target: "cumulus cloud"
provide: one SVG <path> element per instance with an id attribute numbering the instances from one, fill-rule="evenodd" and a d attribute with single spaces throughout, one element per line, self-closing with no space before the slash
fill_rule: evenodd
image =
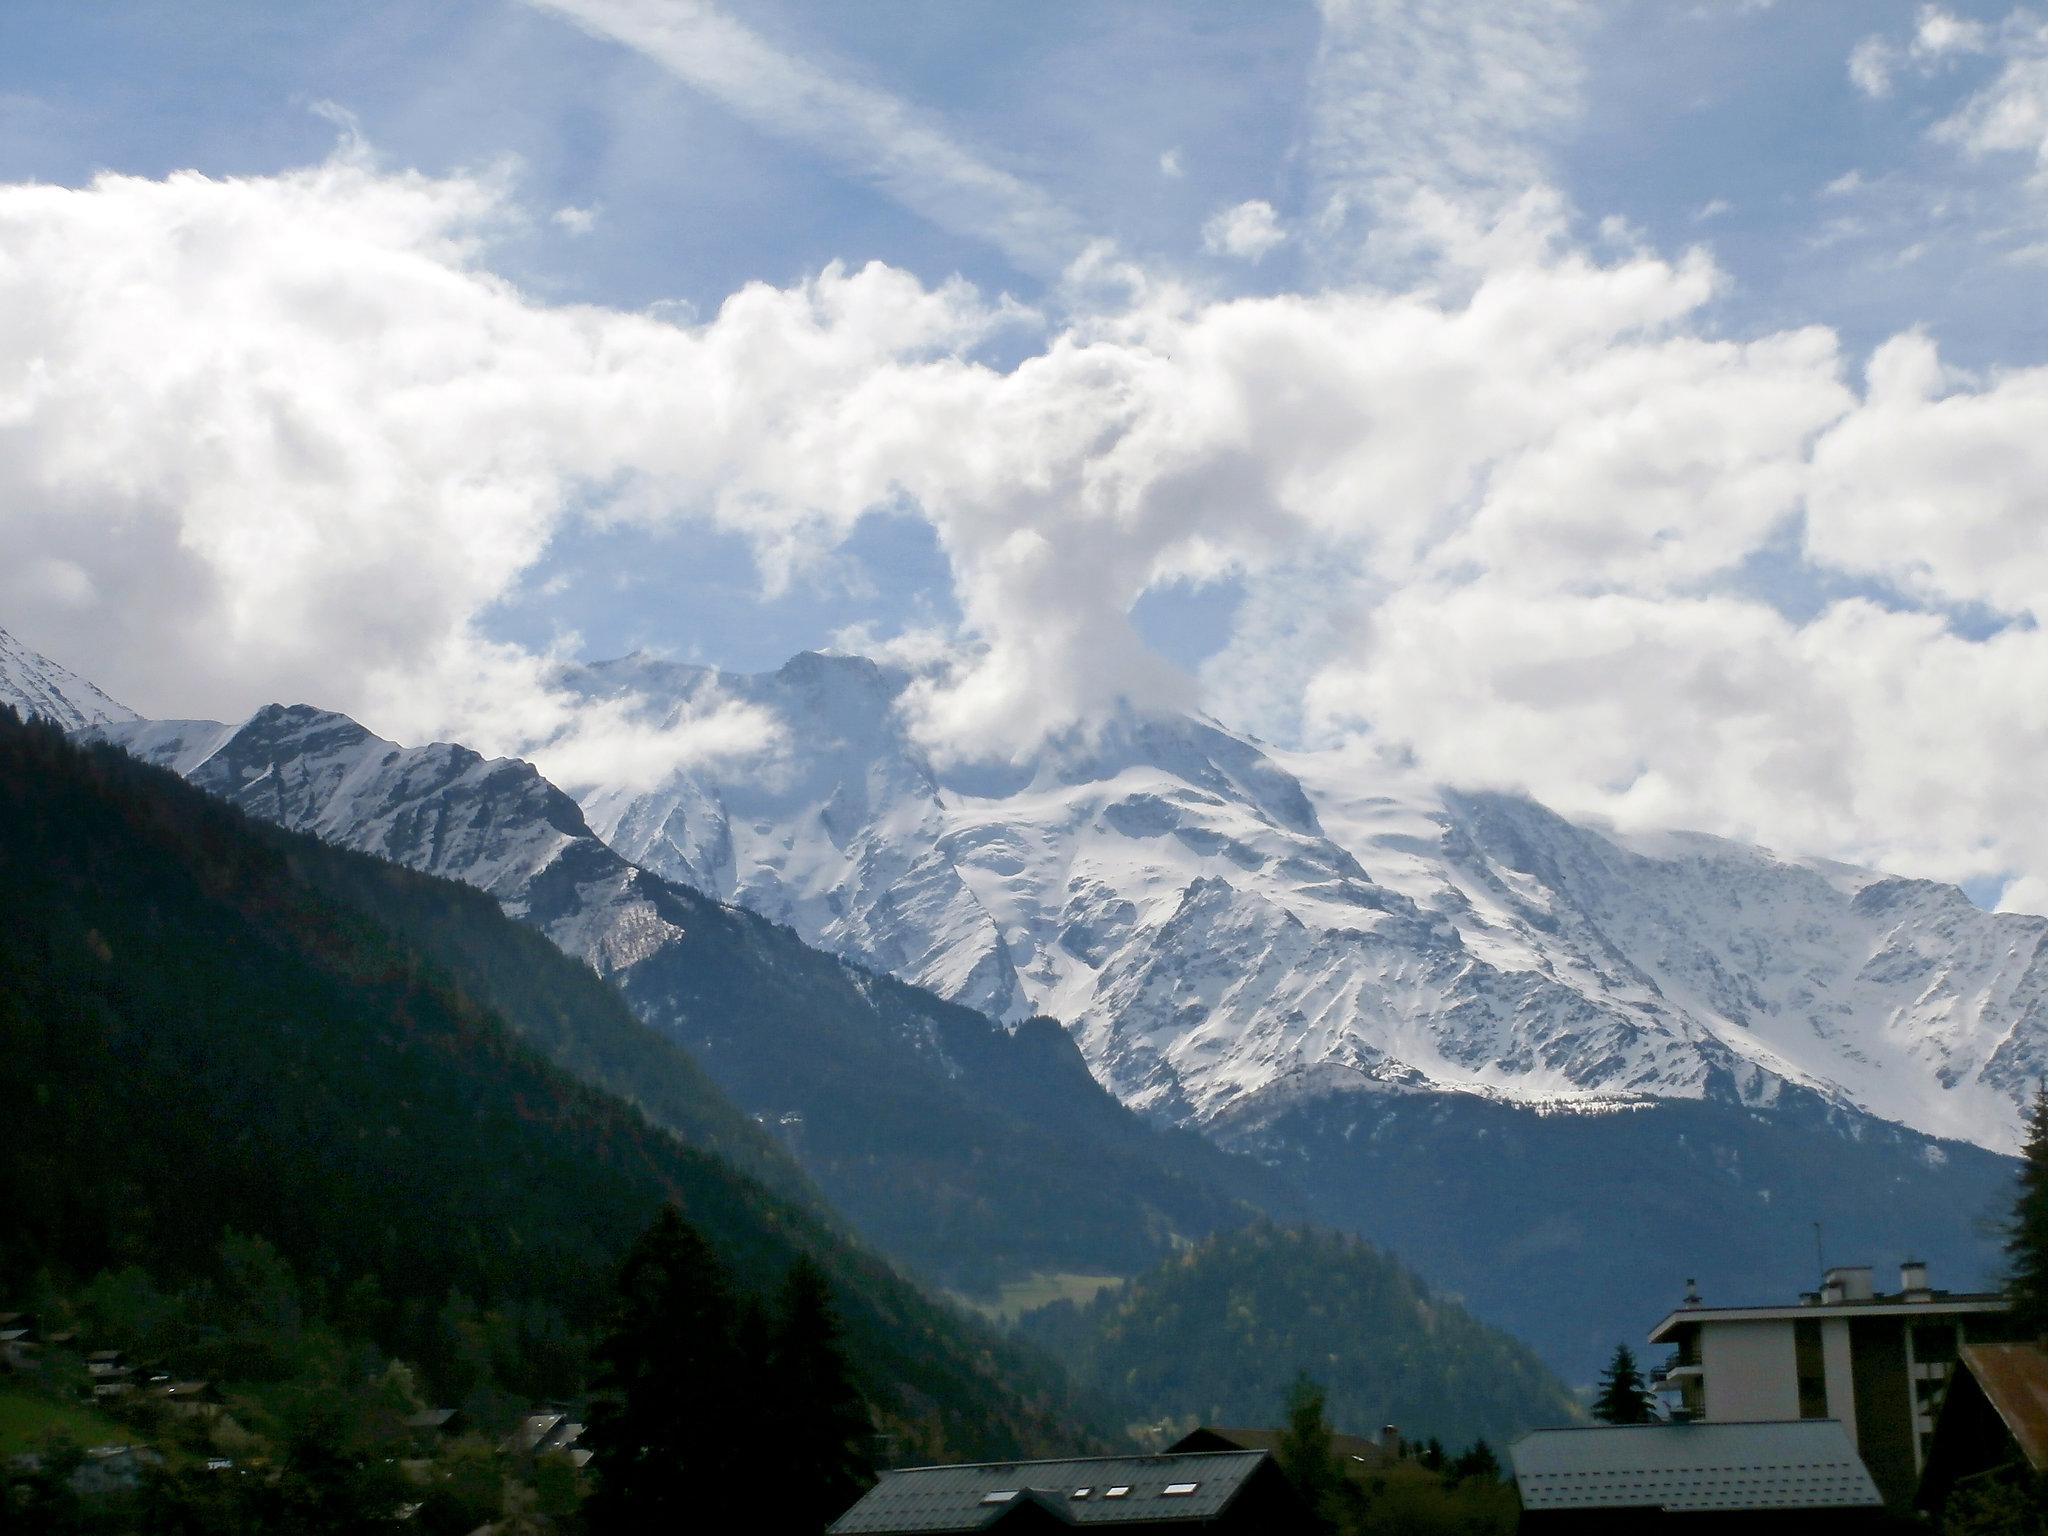
<path id="1" fill-rule="evenodd" d="M 1857 373 L 1822 328 L 1725 339 L 1702 319 L 1723 284 L 1710 258 L 1627 249 L 1601 260 L 1558 241 L 1485 245 L 1463 295 L 1356 286 L 1217 302 L 1103 257 L 1090 292 L 1117 295 L 1055 326 L 957 281 L 931 285 L 880 265 L 739 290 L 707 319 L 538 302 L 491 272 L 492 238 L 519 215 L 503 178 L 383 172 L 357 151 L 266 179 L 102 177 L 86 188 L 0 187 L 0 534 L 40 559 L 0 569 L 0 607 L 16 629 L 148 712 L 229 714 L 272 697 L 325 703 L 410 740 L 434 733 L 530 754 L 565 779 L 645 777 L 691 755 L 771 751 L 773 724 L 715 701 L 681 719 L 590 705 L 551 686 L 554 658 L 491 640 L 488 614 L 541 570 L 549 542 L 573 522 L 710 523 L 750 539 L 770 585 L 825 557 L 876 507 L 927 518 L 952 570 L 959 628 L 899 636 L 914 722 L 939 753 L 1004 757 L 1118 704 L 1216 708 L 1308 740 L 1368 742 L 1447 780 L 1527 788 L 1568 810 L 1716 830 L 1936 875 L 2048 877 L 2048 830 L 2030 770 L 2048 750 L 2048 642 L 2036 620 L 2048 576 L 2031 541 L 2048 388 L 2035 372 L 1959 377 L 1917 336 L 1894 340 Z M 1148 590 L 1229 579 L 1246 593 L 1232 637 L 1197 685 L 1142 645 L 1129 613 Z M 1789 543 L 1815 569 L 1870 593 L 1785 613 L 1749 590 L 1748 563 Z M 1960 632 L 1946 613 L 1967 603 L 2014 619 L 1987 639 Z"/>
<path id="2" fill-rule="evenodd" d="M 1891 95 L 1897 73 L 1908 68 L 1923 76 L 1930 75 L 1959 57 L 1989 51 L 1992 39 L 1991 29 L 1979 21 L 1959 17 L 1936 4 L 1926 4 L 1919 8 L 1911 34 L 1897 41 L 1880 34 L 1867 35 L 1854 46 L 1846 63 L 1851 81 L 1865 95 L 1880 99 Z"/>
<path id="3" fill-rule="evenodd" d="M 1203 227 L 1203 247 L 1211 254 L 1224 255 L 1256 263 L 1287 238 L 1272 205 L 1264 200 L 1250 200 L 1219 211 Z"/>
<path id="4" fill-rule="evenodd" d="M 2036 182 L 2048 182 L 2048 21 L 2025 11 L 2015 11 L 2000 30 L 1995 50 L 2001 59 L 1997 76 L 1933 129 L 1936 137 L 1956 144 L 1973 156 L 2019 152 L 2033 157 Z"/>

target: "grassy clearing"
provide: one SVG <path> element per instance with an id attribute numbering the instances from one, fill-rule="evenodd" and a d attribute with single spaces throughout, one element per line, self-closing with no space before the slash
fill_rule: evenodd
<path id="1" fill-rule="evenodd" d="M 958 1297 L 962 1302 L 985 1317 L 1010 1323 L 1024 1313 L 1057 1300 L 1070 1300 L 1083 1306 L 1102 1290 L 1124 1283 L 1125 1276 L 1070 1272 L 1037 1272 L 1003 1285 L 992 1297 Z"/>
<path id="2" fill-rule="evenodd" d="M 58 1431 L 82 1446 L 133 1442 L 136 1432 L 89 1407 L 57 1398 L 20 1384 L 0 1381 L 0 1459 L 33 1450 L 46 1435 Z"/>

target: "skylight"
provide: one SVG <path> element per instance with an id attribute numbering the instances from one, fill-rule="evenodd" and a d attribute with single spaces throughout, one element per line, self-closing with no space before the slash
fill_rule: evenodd
<path id="1" fill-rule="evenodd" d="M 1130 1487 L 1126 1485 L 1108 1487 L 1104 1496 L 1108 1498 L 1119 1498 L 1126 1497 L 1130 1491 Z"/>
<path id="2" fill-rule="evenodd" d="M 1199 1485 L 1195 1482 L 1172 1483 L 1163 1488 L 1163 1496 L 1185 1496 L 1194 1494 Z"/>
<path id="3" fill-rule="evenodd" d="M 1009 1502 L 1017 1496 L 1017 1490 L 1005 1490 L 1003 1491 L 992 1491 L 984 1495 L 980 1502 L 984 1505 L 991 1505 Z"/>

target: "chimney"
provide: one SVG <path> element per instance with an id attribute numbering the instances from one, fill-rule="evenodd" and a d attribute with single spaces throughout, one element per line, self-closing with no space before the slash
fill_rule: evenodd
<path id="1" fill-rule="evenodd" d="M 1838 1302 L 1860 1302 L 1873 1300 L 1874 1293 L 1871 1267 L 1863 1266 L 1833 1266 L 1824 1274 L 1823 1297 Z M 1831 1290 L 1837 1293 L 1830 1298 L 1827 1293 Z"/>
<path id="2" fill-rule="evenodd" d="M 1900 1289 L 1903 1299 L 1910 1301 L 1931 1301 L 1933 1294 L 1928 1285 L 1928 1270 L 1924 1261 L 1909 1258 L 1900 1264 Z"/>
<path id="3" fill-rule="evenodd" d="M 1402 1441 L 1397 1426 L 1390 1424 L 1382 1426 L 1380 1434 L 1380 1448 L 1390 1460 L 1399 1460 L 1402 1454 Z"/>
<path id="4" fill-rule="evenodd" d="M 1696 1279 L 1689 1277 L 1686 1281 L 1686 1292 L 1682 1305 L 1689 1308 L 1702 1306 L 1702 1299 L 1698 1291 Z"/>

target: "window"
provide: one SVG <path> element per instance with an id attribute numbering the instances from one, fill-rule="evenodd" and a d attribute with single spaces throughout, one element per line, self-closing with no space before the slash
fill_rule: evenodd
<path id="1" fill-rule="evenodd" d="M 1017 1496 L 1017 1490 L 1007 1490 L 1005 1491 L 991 1491 L 983 1496 L 980 1503 L 984 1505 L 991 1505 L 1009 1502 Z"/>
<path id="2" fill-rule="evenodd" d="M 1826 1374 L 1821 1335 L 1821 1324 L 1819 1319 L 1799 1319 L 1794 1322 L 1795 1363 L 1800 1419 L 1819 1419 L 1827 1417 Z"/>
<path id="3" fill-rule="evenodd" d="M 1131 1488 L 1127 1485 L 1110 1486 L 1106 1491 L 1104 1497 L 1113 1499 L 1127 1497 Z"/>
<path id="4" fill-rule="evenodd" d="M 1163 1496 L 1186 1496 L 1194 1494 L 1199 1485 L 1193 1482 L 1168 1484 L 1163 1490 Z"/>
<path id="5" fill-rule="evenodd" d="M 1093 1490 L 1089 1487 L 1084 1486 L 1076 1489 L 1071 1496 L 1073 1499 L 1084 1499 L 1088 1497 Z"/>

